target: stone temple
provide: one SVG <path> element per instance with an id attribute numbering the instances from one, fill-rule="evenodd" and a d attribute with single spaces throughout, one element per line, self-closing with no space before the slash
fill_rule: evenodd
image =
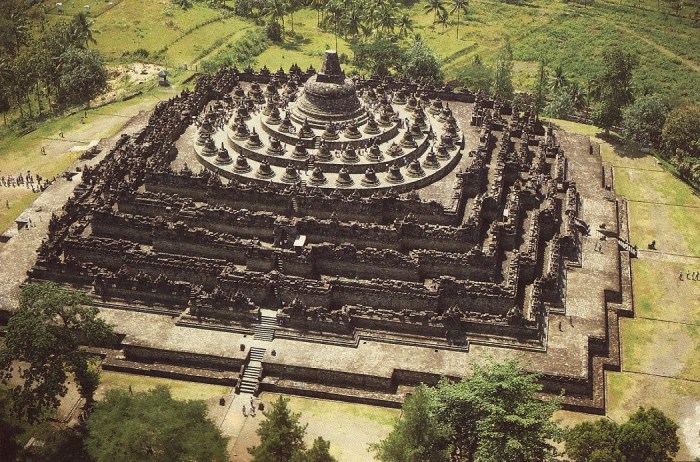
<path id="1" fill-rule="evenodd" d="M 231 384 L 245 392 L 276 391 L 394 406 L 417 384 L 468 376 L 471 362 L 516 355 L 541 376 L 547 392 L 565 393 L 564 407 L 595 412 L 604 410 L 603 370 L 619 368 L 618 315 L 631 315 L 629 256 L 635 250 L 627 245 L 626 204 L 612 193 L 610 167 L 602 163 L 598 145 L 543 125 L 528 109 L 455 88 L 434 88 L 407 81 L 346 78 L 334 52 L 327 52 L 320 71 L 229 69 L 199 79 L 195 89 L 156 106 L 145 129 L 133 136 L 124 135 L 98 166 L 81 172 L 81 183 L 61 214 L 54 216 L 30 278 L 70 283 L 92 295 L 102 314 L 122 336 L 118 346 L 98 350 L 105 368 Z"/>

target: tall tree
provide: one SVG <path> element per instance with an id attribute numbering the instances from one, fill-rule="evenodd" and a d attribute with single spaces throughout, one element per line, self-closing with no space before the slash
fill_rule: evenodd
<path id="1" fill-rule="evenodd" d="M 558 401 L 543 401 L 537 396 L 543 387 L 538 381 L 538 375 L 524 371 L 515 359 L 500 363 L 490 363 L 484 366 L 473 365 L 473 376 L 458 383 L 441 382 L 436 391 L 438 404 L 437 419 L 449 425 L 452 431 L 453 456 L 468 462 L 506 461 L 541 462 L 557 453 L 551 442 L 559 440 L 560 431 L 551 419 L 554 412 L 559 406 Z"/>
<path id="2" fill-rule="evenodd" d="M 409 46 L 404 52 L 403 61 L 401 65 L 401 73 L 402 77 L 422 81 L 436 85 L 441 84 L 443 75 L 440 61 L 433 51 L 420 36 L 416 36 L 411 42 Z"/>
<path id="3" fill-rule="evenodd" d="M 641 143 L 651 143 L 658 146 L 661 140 L 661 134 L 668 110 L 664 102 L 660 96 L 656 95 L 645 95 L 636 99 L 634 102 L 623 109 L 622 120 L 623 135 L 629 140 L 635 141 Z"/>
<path id="4" fill-rule="evenodd" d="M 321 437 L 319 437 L 314 440 L 312 447 L 308 451 L 299 453 L 292 460 L 292 462 L 338 462 L 330 453 L 330 443 Z"/>
<path id="5" fill-rule="evenodd" d="M 597 126 L 602 128 L 608 133 L 611 127 L 620 123 L 622 116 L 622 108 L 630 103 L 633 99 L 632 82 L 632 74 L 639 62 L 637 56 L 624 52 L 618 47 L 603 52 L 603 71 L 595 78 L 600 88 L 599 95 L 599 103 L 593 114 L 593 121 Z"/>
<path id="6" fill-rule="evenodd" d="M 365 71 L 370 75 L 376 75 L 380 77 L 385 77 L 389 75 L 391 69 L 395 69 L 400 67 L 402 63 L 402 51 L 398 44 L 385 37 L 380 36 L 371 41 L 367 42 L 362 41 L 353 44 L 353 50 L 354 54 L 353 65 L 358 69 Z"/>
<path id="7" fill-rule="evenodd" d="M 276 22 L 281 22 L 283 32 L 285 28 L 284 17 L 287 11 L 288 3 L 284 0 L 266 0 L 263 7 L 263 15 L 267 17 Z"/>
<path id="8" fill-rule="evenodd" d="M 554 73 L 549 77 L 550 81 L 550 89 L 554 92 L 565 89 L 568 85 L 569 81 L 561 65 L 559 65 L 554 69 Z"/>
<path id="9" fill-rule="evenodd" d="M 22 46 L 27 43 L 31 35 L 29 28 L 29 23 L 28 12 L 26 6 L 22 0 L 3 0 L 0 4 L 0 51 L 12 58 L 18 54 Z"/>
<path id="10" fill-rule="evenodd" d="M 493 77 L 493 71 L 491 67 L 484 65 L 481 58 L 478 54 L 473 57 L 472 62 L 461 67 L 458 71 L 458 79 L 461 85 L 462 85 L 474 92 L 478 91 L 487 92 L 491 89 Z"/>
<path id="11" fill-rule="evenodd" d="M 94 50 L 88 49 L 69 48 L 59 56 L 58 61 L 60 97 L 62 101 L 73 103 L 87 102 L 106 88 L 107 72 L 100 54 Z"/>
<path id="12" fill-rule="evenodd" d="M 74 16 L 70 24 L 72 44 L 80 48 L 86 48 L 89 43 L 97 43 L 93 35 L 93 32 L 91 28 L 92 23 L 84 12 L 81 12 Z"/>
<path id="13" fill-rule="evenodd" d="M 433 24 L 437 23 L 438 17 L 440 13 L 446 12 L 446 9 L 444 0 L 427 0 L 426 4 L 423 9 L 427 12 L 433 12 L 434 16 Z"/>
<path id="14" fill-rule="evenodd" d="M 546 63 L 543 57 L 540 61 L 538 70 L 537 81 L 536 81 L 533 93 L 533 109 L 538 116 L 546 104 L 547 94 L 547 81 L 548 77 L 546 67 Z"/>
<path id="15" fill-rule="evenodd" d="M 672 462 L 674 456 L 680 448 L 679 440 L 677 435 L 678 425 L 656 408 L 646 409 L 641 407 L 633 413 L 625 424 L 621 425 L 618 437 L 618 446 L 624 460 L 628 462 Z"/>
<path id="16" fill-rule="evenodd" d="M 402 14 L 399 20 L 398 25 L 399 30 L 398 35 L 402 38 L 406 38 L 414 29 L 413 21 L 409 14 Z"/>
<path id="17" fill-rule="evenodd" d="M 664 151 L 669 155 L 679 158 L 696 158 L 700 159 L 700 105 L 694 105 L 676 108 L 669 113 L 664 124 L 662 132 L 662 136 Z"/>
<path id="18" fill-rule="evenodd" d="M 287 7 L 288 13 L 289 11 L 290 17 L 291 31 L 294 32 L 294 16 L 293 18 L 294 13 L 300 6 L 300 0 L 286 0 Z"/>
<path id="19" fill-rule="evenodd" d="M 305 449 L 304 438 L 306 426 L 299 423 L 300 414 L 291 412 L 288 406 L 289 400 L 280 396 L 271 406 L 270 410 L 263 413 L 266 418 L 258 427 L 256 432 L 260 439 L 260 444 L 254 447 L 249 448 L 248 452 L 253 456 L 253 462 L 289 462 L 294 457 L 300 457 L 299 453 L 303 453 Z"/>
<path id="20" fill-rule="evenodd" d="M 587 104 L 588 96 L 581 85 L 576 81 L 571 81 L 568 86 L 568 90 L 575 109 L 580 111 L 585 109 Z"/>
<path id="21" fill-rule="evenodd" d="M 487 462 L 515 461 L 522 462 L 541 462 L 557 455 L 552 443 L 559 440 L 560 432 L 552 418 L 553 413 L 559 407 L 558 401 L 542 401 L 537 395 L 543 390 L 537 376 L 523 370 L 517 361 L 511 360 L 501 363 L 490 362 L 483 366 L 473 364 L 473 376 L 458 383 L 442 380 L 435 389 L 419 387 L 414 395 L 405 401 L 402 418 L 395 424 L 394 429 L 386 439 L 372 447 L 381 461 L 388 462 L 438 461 Z"/>
<path id="22" fill-rule="evenodd" d="M 363 29 L 365 18 L 363 11 L 361 11 L 359 7 L 353 5 L 352 7 L 347 10 L 343 18 L 344 31 L 346 35 L 348 34 L 354 39 L 360 34 Z"/>
<path id="23" fill-rule="evenodd" d="M 449 462 L 450 451 L 449 440 L 450 429 L 435 418 L 435 403 L 433 403 L 433 393 L 426 387 L 422 385 L 417 388 L 414 393 L 407 397 L 402 407 L 402 412 L 391 433 L 382 441 L 371 446 L 371 450 L 376 453 L 376 458 L 382 462 Z"/>
<path id="24" fill-rule="evenodd" d="M 574 461 L 579 462 L 590 462 L 591 458 L 595 457 L 599 459 L 610 458 L 614 461 L 618 460 L 620 455 L 617 450 L 617 438 L 619 431 L 618 425 L 613 421 L 606 419 L 600 419 L 594 422 L 583 422 L 564 432 L 564 438 L 566 445 L 566 455 Z"/>
<path id="25" fill-rule="evenodd" d="M 87 420 L 88 435 L 86 439 L 85 446 L 95 462 L 126 462 L 147 460 L 157 462 L 184 461 L 200 461 L 223 462 L 228 460 L 226 449 L 227 442 L 216 425 L 207 416 L 207 406 L 202 400 L 178 401 L 172 398 L 169 388 L 161 385 L 149 391 L 131 394 L 124 390 L 109 390 L 104 399 L 96 404 L 94 412 Z"/>
<path id="26" fill-rule="evenodd" d="M 451 14 L 457 13 L 457 41 L 459 39 L 460 16 L 462 13 L 466 15 L 468 6 L 468 0 L 451 0 Z"/>
<path id="27" fill-rule="evenodd" d="M 391 0 L 388 0 L 378 3 L 375 12 L 375 28 L 387 34 L 391 34 L 393 33 L 397 23 L 397 18 L 398 6 Z"/>
<path id="28" fill-rule="evenodd" d="M 110 341 L 113 335 L 111 327 L 97 317 L 98 309 L 90 305 L 90 299 L 81 292 L 61 287 L 54 283 L 30 284 L 23 287 L 20 294 L 19 307 L 9 320 L 4 344 L 0 349 L 0 370 L 5 381 L 11 379 L 15 368 L 19 371 L 23 382 L 12 390 L 12 411 L 18 416 L 33 422 L 46 418 L 47 411 L 58 407 L 60 400 L 67 392 L 66 382 L 69 373 L 74 375 L 80 394 L 90 402 L 95 388 L 95 370 L 90 368 L 90 355 L 79 348 L 81 343 L 95 344 Z"/>
<path id="29" fill-rule="evenodd" d="M 512 80 L 513 68 L 513 57 L 512 50 L 509 38 L 507 36 L 504 44 L 499 50 L 496 63 L 492 88 L 492 94 L 499 98 L 508 100 L 512 98 L 513 94 L 513 84 Z"/>
<path id="30" fill-rule="evenodd" d="M 309 2 L 309 6 L 310 6 L 316 10 L 317 14 L 317 26 L 321 27 L 321 24 L 322 20 L 321 15 L 327 2 L 326 0 L 312 0 Z"/>
<path id="31" fill-rule="evenodd" d="M 445 32 L 448 22 L 449 18 L 449 14 L 447 10 L 444 10 L 439 12 L 438 17 L 436 23 L 442 26 L 443 30 L 443 34 Z"/>
<path id="32" fill-rule="evenodd" d="M 671 462 L 679 449 L 679 440 L 677 435 L 678 425 L 656 408 L 646 409 L 641 407 L 632 414 L 627 422 L 619 425 L 606 419 L 601 419 L 595 422 L 578 424 L 565 433 L 566 453 L 569 458 L 575 462 Z"/>

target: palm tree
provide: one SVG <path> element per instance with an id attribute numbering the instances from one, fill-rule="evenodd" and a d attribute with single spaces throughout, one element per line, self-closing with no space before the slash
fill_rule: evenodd
<path id="1" fill-rule="evenodd" d="M 92 31 L 90 27 L 92 23 L 87 17 L 85 13 L 81 12 L 74 17 L 71 23 L 70 32 L 72 37 L 71 42 L 86 48 L 89 42 L 95 44 L 96 40 L 94 39 Z"/>
<path id="2" fill-rule="evenodd" d="M 284 16 L 287 10 L 287 2 L 284 0 L 266 0 L 262 10 L 263 16 L 268 17 L 276 22 L 281 21 L 282 29 L 284 33 L 285 27 L 284 20 Z"/>
<path id="3" fill-rule="evenodd" d="M 598 78 L 592 78 L 588 83 L 587 94 L 589 102 L 592 101 L 600 101 L 603 91 L 603 86 L 601 82 Z"/>
<path id="4" fill-rule="evenodd" d="M 397 15 L 398 7 L 395 3 L 387 1 L 380 3 L 377 9 L 375 19 L 376 27 L 386 33 L 393 33 L 395 27 L 397 22 Z"/>
<path id="5" fill-rule="evenodd" d="M 443 26 L 443 33 L 445 32 L 447 25 L 449 17 L 449 13 L 445 10 L 441 10 L 438 14 L 437 24 L 439 24 Z"/>
<path id="6" fill-rule="evenodd" d="M 346 35 L 349 34 L 354 38 L 363 30 L 364 22 L 364 15 L 360 8 L 354 6 L 347 10 L 343 18 L 344 32 Z"/>
<path id="7" fill-rule="evenodd" d="M 564 73 L 563 69 L 560 65 L 555 68 L 554 73 L 550 78 L 550 87 L 553 92 L 563 89 L 568 86 L 568 80 Z"/>
<path id="8" fill-rule="evenodd" d="M 3 113 L 4 123 L 7 126 L 6 113 L 10 108 L 9 104 L 11 97 L 13 83 L 15 75 L 12 67 L 8 59 L 0 58 L 0 106 L 5 106 L 0 108 Z"/>
<path id="9" fill-rule="evenodd" d="M 339 27 L 343 14 L 343 6 L 339 0 L 333 0 L 327 3 L 325 9 L 326 13 L 324 16 L 324 20 L 326 24 L 331 23 L 329 24 L 333 26 L 335 38 L 335 48 L 337 52 L 338 46 L 338 41 Z"/>
<path id="10" fill-rule="evenodd" d="M 574 106 L 577 110 L 581 110 L 586 107 L 587 96 L 584 90 L 580 84 L 576 81 L 572 81 L 569 85 L 568 89 Z"/>
<path id="11" fill-rule="evenodd" d="M 294 12 L 299 6 L 299 0 L 286 0 L 287 11 L 288 11 L 290 15 L 291 30 L 293 33 L 294 29 L 294 23 L 293 16 Z"/>
<path id="12" fill-rule="evenodd" d="M 428 0 L 427 4 L 423 7 L 426 12 L 434 12 L 434 18 L 433 25 L 438 21 L 438 15 L 442 12 L 446 12 L 446 9 L 444 5 L 443 0 Z"/>
<path id="13" fill-rule="evenodd" d="M 398 32 L 399 37 L 404 38 L 408 36 L 410 32 L 412 32 L 414 28 L 412 18 L 407 14 L 403 14 L 399 20 L 398 24 L 399 30 L 399 34 Z"/>
<path id="14" fill-rule="evenodd" d="M 326 0 L 311 0 L 308 5 L 317 10 L 317 26 L 321 26 L 321 13 L 323 9 L 327 2 Z"/>
<path id="15" fill-rule="evenodd" d="M 468 0 L 451 0 L 451 5 L 452 7 L 450 11 L 453 15 L 456 11 L 457 15 L 457 40 L 459 40 L 460 13 L 467 13 Z"/>

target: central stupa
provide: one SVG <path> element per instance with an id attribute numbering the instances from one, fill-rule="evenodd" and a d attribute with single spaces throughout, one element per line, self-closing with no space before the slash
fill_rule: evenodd
<path id="1" fill-rule="evenodd" d="M 368 116 L 357 96 L 355 85 L 351 79 L 346 78 L 340 66 L 336 50 L 326 50 L 321 71 L 307 80 L 297 102 L 291 110 L 292 119 L 300 123 L 307 120 L 311 126 L 318 128 L 325 127 L 329 122 L 342 123 L 354 122 L 358 126 L 366 121 Z"/>

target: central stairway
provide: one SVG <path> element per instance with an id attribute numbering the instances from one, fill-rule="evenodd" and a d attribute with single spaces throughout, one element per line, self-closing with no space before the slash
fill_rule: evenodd
<path id="1" fill-rule="evenodd" d="M 271 310 L 262 310 L 260 320 L 260 322 L 255 326 L 254 335 L 254 340 L 271 341 L 274 339 L 274 334 L 277 323 L 276 313 Z"/>
<path id="2" fill-rule="evenodd" d="M 262 365 L 261 361 L 263 358 L 266 351 L 266 348 L 251 347 L 249 355 L 249 360 L 244 370 L 244 372 L 241 378 L 240 389 L 240 393 L 248 393 L 252 394 L 256 391 L 262 371 Z"/>

